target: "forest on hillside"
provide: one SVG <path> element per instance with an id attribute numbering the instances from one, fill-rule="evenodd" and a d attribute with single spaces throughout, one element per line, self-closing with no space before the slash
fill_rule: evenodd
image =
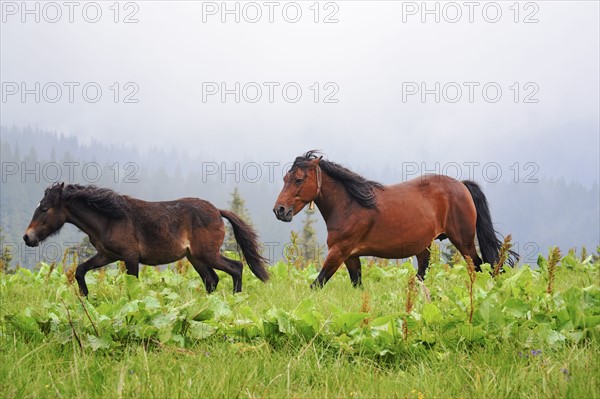
<path id="1" fill-rule="evenodd" d="M 11 266 L 18 264 L 30 267 L 41 260 L 59 260 L 65 249 L 80 242 L 84 236 L 74 226 L 67 226 L 57 235 L 50 238 L 38 248 L 26 248 L 21 238 L 46 187 L 57 181 L 110 187 L 120 193 L 148 200 L 165 200 L 191 196 L 206 199 L 223 209 L 230 208 L 234 190 L 243 201 L 247 219 L 256 227 L 263 245 L 264 255 L 273 261 L 283 258 L 290 243 L 290 231 L 302 232 L 305 216 L 296 217 L 290 225 L 277 221 L 271 210 L 282 185 L 282 175 L 289 160 L 284 159 L 269 163 L 261 159 L 245 159 L 238 162 L 220 163 L 215 154 L 205 157 L 191 157 L 184 152 L 170 149 L 157 149 L 141 151 L 131 147 L 108 145 L 97 142 L 81 143 L 75 137 L 31 128 L 1 127 L 1 146 L 2 176 L 0 198 L 0 226 L 2 230 L 2 250 L 13 252 Z M 517 249 L 526 263 L 534 263 L 538 253 L 545 253 L 552 244 L 565 249 L 584 245 L 593 250 L 600 243 L 599 220 L 599 191 L 597 183 L 587 186 L 558 177 L 541 176 L 538 182 L 533 184 L 503 180 L 493 184 L 481 182 L 489 201 L 497 230 L 504 235 L 511 233 Z M 382 162 L 381 170 L 355 170 L 367 177 L 388 184 L 401 181 L 399 170 L 391 162 Z M 318 212 L 311 223 L 316 233 L 316 239 L 325 250 L 326 229 Z M 299 155 L 305 149 L 298 149 Z"/>

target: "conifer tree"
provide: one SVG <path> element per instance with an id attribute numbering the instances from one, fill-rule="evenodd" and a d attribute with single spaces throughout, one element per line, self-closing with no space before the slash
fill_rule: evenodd
<path id="1" fill-rule="evenodd" d="M 13 257 L 11 252 L 8 246 L 6 245 L 5 247 L 5 237 L 2 232 L 2 228 L 0 226 L 0 272 L 5 272 L 8 268 Z"/>
<path id="2" fill-rule="evenodd" d="M 300 245 L 303 257 L 309 262 L 317 262 L 321 255 L 316 233 L 316 229 L 314 227 L 316 210 L 305 207 L 305 217 L 303 221 L 303 226 L 300 239 Z"/>

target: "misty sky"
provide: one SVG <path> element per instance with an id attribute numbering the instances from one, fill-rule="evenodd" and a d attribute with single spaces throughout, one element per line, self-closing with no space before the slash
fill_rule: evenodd
<path id="1" fill-rule="evenodd" d="M 40 23 L 36 23 L 33 15 L 22 15 L 21 2 L 3 2 L 1 36 L 2 125 L 36 126 L 80 137 L 85 143 L 94 138 L 108 142 L 181 149 L 193 156 L 220 160 L 247 159 L 286 161 L 311 148 L 323 149 L 331 159 L 362 170 L 397 166 L 403 162 L 498 162 L 505 171 L 515 162 L 536 162 L 540 175 L 590 183 L 599 181 L 599 2 L 541 1 L 518 5 L 518 16 L 512 2 L 498 2 L 501 15 L 495 24 L 497 7 L 481 1 L 472 11 L 458 2 L 459 8 L 429 1 L 430 8 L 440 7 L 440 23 L 435 23 L 435 15 L 421 14 L 421 3 L 355 1 L 320 3 L 318 17 L 312 2 L 279 2 L 273 10 L 274 23 L 269 22 L 269 8 L 262 3 L 227 2 L 229 8 L 240 7 L 240 23 L 233 14 L 221 15 L 222 2 L 147 2 L 121 3 L 117 24 L 111 2 L 99 2 L 102 16 L 96 24 L 84 20 L 84 1 L 74 10 L 71 24 L 66 6 L 56 24 L 56 10 L 40 4 Z M 86 102 L 81 88 L 91 81 L 103 91 L 97 103 Z M 231 90 L 240 82 L 240 103 L 229 93 L 222 103 L 220 93 L 209 95 L 207 90 L 220 90 L 222 81 Z M 30 90 L 40 81 L 40 103 L 29 93 L 23 103 L 20 90 L 23 81 Z M 52 85 L 42 88 L 51 81 L 62 87 L 62 96 L 55 104 L 47 100 L 57 97 Z M 65 82 L 75 82 L 72 103 Z M 87 19 L 94 19 L 96 9 L 87 6 Z M 440 103 L 435 103 L 436 82 L 440 83 Z M 421 101 L 422 82 L 431 92 Z M 297 23 L 286 22 L 295 18 L 298 7 L 302 14 Z M 251 22 L 259 8 L 262 15 L 256 24 Z M 127 94 L 139 102 L 125 104 Z M 269 84 L 273 89 L 273 102 L 269 101 Z M 127 16 L 138 23 L 122 23 Z M 288 83 L 287 100 L 284 96 L 282 89 Z M 254 104 L 258 94 L 257 85 L 263 94 Z M 326 17 L 338 23 L 323 23 Z M 118 103 L 113 101 L 119 87 Z"/>

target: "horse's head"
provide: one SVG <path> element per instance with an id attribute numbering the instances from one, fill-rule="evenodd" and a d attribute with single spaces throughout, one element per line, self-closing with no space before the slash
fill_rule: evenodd
<path id="1" fill-rule="evenodd" d="M 319 163 L 322 157 L 317 157 L 313 156 L 298 158 L 289 171 L 284 177 L 284 186 L 276 201 L 273 211 L 278 219 L 286 222 L 290 222 L 294 216 L 303 209 L 306 204 L 313 201 L 320 195 L 322 180 L 322 172 Z"/>
<path id="2" fill-rule="evenodd" d="M 60 184 L 56 183 L 45 190 L 44 196 L 35 210 L 31 221 L 23 237 L 26 245 L 34 247 L 49 236 L 59 231 L 66 221 L 66 213 L 64 208 L 62 195 L 64 183 Z"/>

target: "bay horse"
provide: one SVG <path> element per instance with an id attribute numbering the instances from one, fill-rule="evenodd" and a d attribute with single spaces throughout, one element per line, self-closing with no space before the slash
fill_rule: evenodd
<path id="1" fill-rule="evenodd" d="M 366 179 L 338 164 L 325 160 L 314 150 L 296 158 L 288 173 L 284 177 L 284 186 L 276 201 L 273 211 L 279 220 L 288 222 L 309 203 L 315 202 L 327 226 L 327 243 L 329 250 L 320 272 L 311 287 L 322 287 L 344 262 L 352 284 L 359 287 L 362 283 L 360 256 L 372 256 L 391 259 L 406 258 L 416 255 L 418 266 L 417 276 L 423 281 L 429 263 L 430 247 L 434 239 L 449 239 L 463 256 L 470 256 L 479 272 L 482 262 L 493 264 L 498 261 L 501 243 L 494 230 L 486 197 L 478 185 L 471 181 L 461 181 L 442 175 L 428 175 L 403 183 L 387 186 Z M 511 251 L 508 262 L 512 265 L 519 254 Z M 477 254 L 475 243 L 476 233 L 482 257 Z"/>
<path id="2" fill-rule="evenodd" d="M 139 263 L 150 265 L 167 264 L 186 257 L 201 277 L 209 294 L 216 289 L 219 279 L 213 268 L 219 269 L 232 276 L 234 292 L 241 292 L 243 263 L 227 258 L 219 254 L 225 233 L 223 217 L 231 223 L 235 238 L 252 272 L 262 281 L 268 281 L 269 275 L 264 265 L 265 259 L 260 255 L 257 236 L 253 229 L 232 212 L 218 209 L 208 201 L 196 198 L 184 198 L 171 201 L 149 202 L 119 194 L 110 189 L 74 184 L 55 183 L 45 190 L 44 196 L 35 211 L 23 238 L 27 246 L 35 246 L 48 237 L 59 232 L 65 223 L 71 223 L 89 236 L 91 244 L 96 248 L 97 254 L 77 266 L 75 276 L 82 295 L 87 296 L 88 290 L 85 280 L 85 273 L 118 260 L 124 261 L 127 273 L 138 277 Z"/>

